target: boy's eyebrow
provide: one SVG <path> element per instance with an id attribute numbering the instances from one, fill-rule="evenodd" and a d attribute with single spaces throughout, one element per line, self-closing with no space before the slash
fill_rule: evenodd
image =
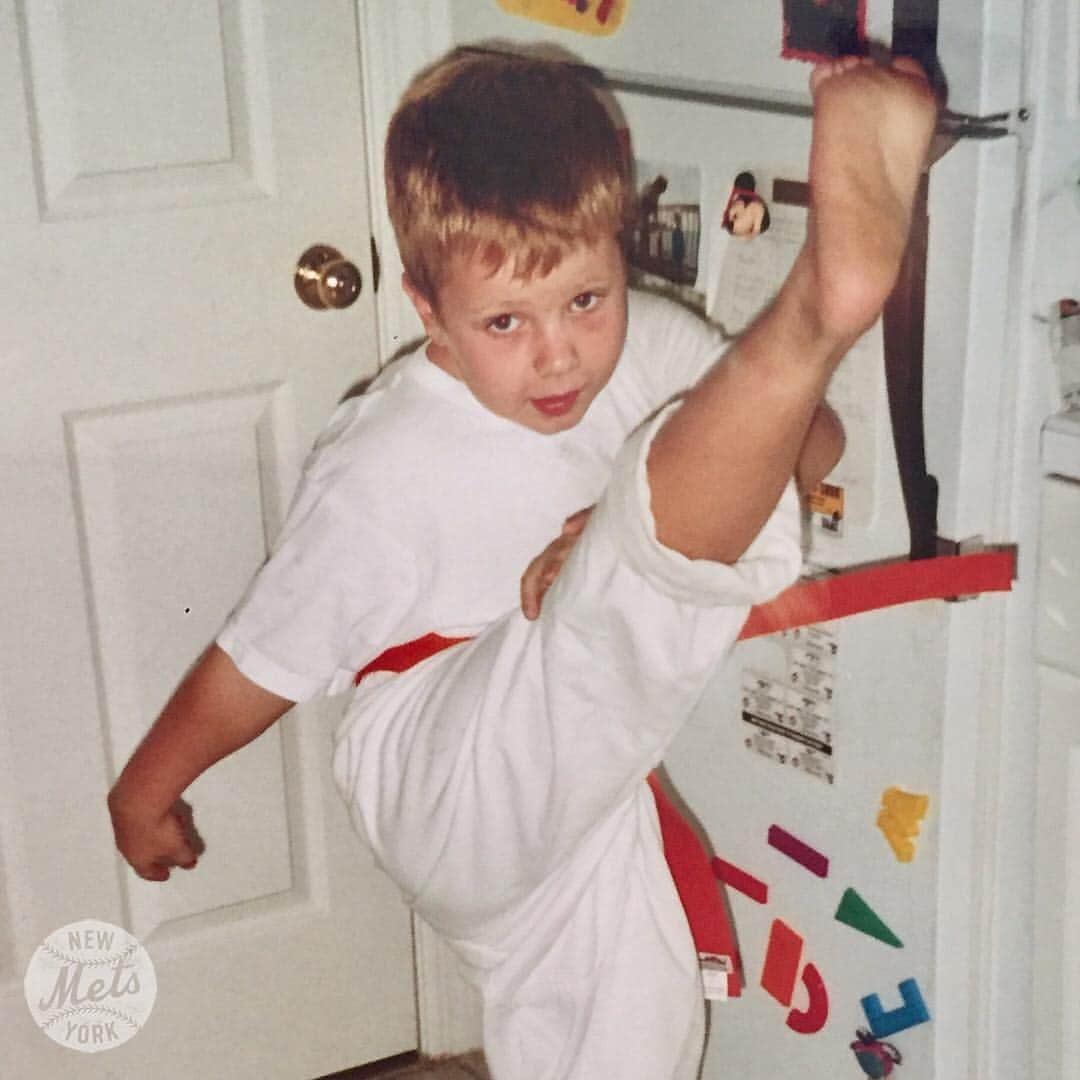
<path id="1" fill-rule="evenodd" d="M 532 302 L 528 297 L 518 296 L 513 297 L 507 296 L 473 306 L 467 300 L 465 306 L 467 314 L 478 317 L 525 306 L 531 306 Z M 566 297 L 570 299 L 587 292 L 598 293 L 611 291 L 614 286 L 613 275 L 605 274 L 582 279 L 566 289 Z"/>

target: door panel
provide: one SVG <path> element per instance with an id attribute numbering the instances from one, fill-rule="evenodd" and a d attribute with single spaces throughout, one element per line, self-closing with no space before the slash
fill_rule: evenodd
<path id="1" fill-rule="evenodd" d="M 353 836 L 329 775 L 330 733 L 341 702 L 313 702 L 197 781 L 187 793 L 208 848 L 197 869 L 160 886 L 136 879 L 115 852 L 103 799 L 116 774 L 183 673 L 206 645 L 268 551 L 288 505 L 302 455 L 343 394 L 376 367 L 369 233 L 355 10 L 346 0 L 326 0 L 313 8 L 280 0 L 193 0 L 182 5 L 148 5 L 138 0 L 0 0 L 0 134 L 7 135 L 0 181 L 4 250 L 0 265 L 0 363 L 7 403 L 0 431 L 0 1015 L 5 1031 L 5 1068 L 20 1076 L 313 1077 L 417 1046 L 409 912 Z M 59 927 L 88 917 L 118 923 L 138 935 L 157 967 L 158 1003 L 145 1029 L 118 1049 L 88 1056 L 57 1046 L 37 1030 L 22 998 L 22 976 L 38 943 Z M 315 242 L 332 243 L 357 261 L 366 280 L 360 299 L 346 311 L 312 312 L 295 298 L 291 272 L 300 253 Z"/>

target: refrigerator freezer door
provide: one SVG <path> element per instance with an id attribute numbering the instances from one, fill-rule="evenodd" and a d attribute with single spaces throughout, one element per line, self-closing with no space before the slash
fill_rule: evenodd
<path id="1" fill-rule="evenodd" d="M 715 0 L 680 0 L 676 4 L 649 0 L 621 0 L 625 11 L 617 32 L 604 36 L 566 29 L 543 20 L 509 12 L 506 8 L 531 9 L 538 15 L 552 0 L 508 3 L 497 0 L 449 0 L 455 42 L 497 42 L 514 45 L 545 43 L 570 52 L 611 75 L 716 92 L 726 90 L 742 96 L 757 95 L 777 101 L 808 102 L 806 64 L 781 58 L 784 39 L 784 2 L 718 5 Z M 863 11 L 867 35 L 877 40 L 890 40 L 893 0 L 863 0 L 856 3 L 829 6 Z M 592 24 L 604 5 L 593 0 L 580 5 L 554 0 L 563 8 L 580 7 L 582 27 Z"/>

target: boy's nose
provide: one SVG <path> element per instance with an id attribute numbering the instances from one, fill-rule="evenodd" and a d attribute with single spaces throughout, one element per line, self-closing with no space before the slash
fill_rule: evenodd
<path id="1" fill-rule="evenodd" d="M 562 374 L 575 368 L 578 362 L 576 346 L 571 335 L 567 334 L 560 328 L 546 330 L 539 345 L 535 363 L 538 373 L 545 376 Z"/>

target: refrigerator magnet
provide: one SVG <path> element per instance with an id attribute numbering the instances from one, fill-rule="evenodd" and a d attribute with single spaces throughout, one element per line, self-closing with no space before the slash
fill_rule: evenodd
<path id="1" fill-rule="evenodd" d="M 866 1075 L 874 1080 L 891 1076 L 896 1065 L 902 1063 L 902 1054 L 893 1044 L 877 1040 L 868 1029 L 857 1029 L 856 1038 L 850 1045 L 858 1063 Z"/>
<path id="2" fill-rule="evenodd" d="M 823 878 L 828 876 L 829 858 L 779 826 L 774 824 L 770 826 L 767 837 L 769 845 L 775 848 L 817 876 Z"/>
<path id="3" fill-rule="evenodd" d="M 866 0 L 783 0 L 783 43 L 781 55 L 785 58 L 816 62 L 848 55 L 864 55 L 867 51 L 866 28 Z"/>
<path id="4" fill-rule="evenodd" d="M 929 1021 L 930 1017 L 922 995 L 916 980 L 912 978 L 897 984 L 904 1004 L 889 1011 L 885 1010 L 879 997 L 876 993 L 868 995 L 861 1000 L 862 1005 L 873 1035 L 880 1039 Z"/>
<path id="5" fill-rule="evenodd" d="M 803 970 L 802 981 L 808 995 L 808 1003 L 804 1010 L 792 1009 L 787 1016 L 786 1025 L 798 1034 L 813 1034 L 821 1030 L 828 1018 L 829 1008 L 828 996 L 824 981 L 813 962 L 808 962 Z"/>
<path id="6" fill-rule="evenodd" d="M 915 855 L 915 839 L 920 833 L 922 821 L 927 811 L 930 799 L 927 795 L 908 792 L 896 787 L 890 787 L 882 794 L 882 804 L 876 822 L 884 834 L 898 860 L 902 862 L 911 862 Z"/>
<path id="7" fill-rule="evenodd" d="M 771 221 L 768 206 L 757 190 L 757 183 L 754 175 L 746 170 L 737 175 L 726 205 L 722 221 L 723 228 L 731 235 L 742 238 L 752 238 L 768 230 Z"/>
<path id="8" fill-rule="evenodd" d="M 771 925 L 765 960 L 760 981 L 763 988 L 782 1005 L 790 1007 L 798 975 L 804 940 L 800 935 L 780 919 L 775 919 Z"/>
<path id="9" fill-rule="evenodd" d="M 711 864 L 713 871 L 717 878 L 727 886 L 735 889 L 760 904 L 766 904 L 768 900 L 768 885 L 764 882 L 733 864 L 714 855 Z"/>
<path id="10" fill-rule="evenodd" d="M 619 30 L 631 0 L 497 0 L 500 7 L 510 14 L 575 32 L 596 36 L 608 36 Z"/>
<path id="11" fill-rule="evenodd" d="M 855 889 L 849 887 L 844 892 L 834 917 L 837 921 L 896 948 L 903 948 L 903 943 Z"/>

